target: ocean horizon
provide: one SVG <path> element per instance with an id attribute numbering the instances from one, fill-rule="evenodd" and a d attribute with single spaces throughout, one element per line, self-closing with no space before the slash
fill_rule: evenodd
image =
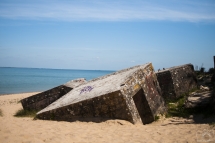
<path id="1" fill-rule="evenodd" d="M 71 80 L 79 78 L 84 78 L 88 81 L 111 73 L 116 71 L 106 70 L 89 70 L 69 69 L 59 69 L 39 68 L 34 68 L 14 67 L 0 67 L 0 95 L 9 94 L 21 93 L 32 92 L 40 92 L 45 91 L 65 83 Z"/>

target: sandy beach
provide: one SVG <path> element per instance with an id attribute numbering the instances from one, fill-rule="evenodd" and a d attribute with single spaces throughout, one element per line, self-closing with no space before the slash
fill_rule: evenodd
<path id="1" fill-rule="evenodd" d="M 101 123 L 87 122 L 82 122 L 78 121 L 74 122 L 55 121 L 33 120 L 33 118 L 25 117 L 15 117 L 13 116 L 18 110 L 23 108 L 19 100 L 37 93 L 22 93 L 22 94 L 0 95 L 0 108 L 4 116 L 0 116 L 0 142 L 3 143 L 68 143 L 66 142 L 73 143 L 114 143 L 126 143 L 124 142 L 133 143 L 177 143 L 188 142 L 190 143 L 207 141 L 208 142 L 215 142 L 215 129 L 214 125 L 210 125 L 205 122 L 208 119 L 202 120 L 202 123 L 197 123 L 193 118 L 187 119 L 180 118 L 176 117 L 170 118 L 162 118 L 157 121 L 150 124 L 144 125 L 134 125 L 129 122 L 122 120 L 109 120 Z"/>

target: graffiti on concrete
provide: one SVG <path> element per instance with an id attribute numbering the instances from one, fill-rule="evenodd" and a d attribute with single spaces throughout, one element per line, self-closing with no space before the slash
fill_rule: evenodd
<path id="1" fill-rule="evenodd" d="M 81 90 L 80 94 L 84 93 L 85 92 L 89 92 L 94 88 L 90 86 L 87 86 L 82 89 Z"/>

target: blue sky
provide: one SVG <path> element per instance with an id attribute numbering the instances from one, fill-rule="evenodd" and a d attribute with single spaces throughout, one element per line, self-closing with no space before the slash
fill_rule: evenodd
<path id="1" fill-rule="evenodd" d="M 46 68 L 105 70 L 117 70 L 136 65 L 152 62 L 155 69 L 164 68 L 190 63 L 199 67 L 203 64 L 206 69 L 213 67 L 213 56 L 215 56 L 215 0 L 121 0 L 57 0 L 0 0 L 0 67 L 23 67 Z"/>

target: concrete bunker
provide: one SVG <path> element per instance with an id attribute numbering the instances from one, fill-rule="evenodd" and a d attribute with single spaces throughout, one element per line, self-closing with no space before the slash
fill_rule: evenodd
<path id="1" fill-rule="evenodd" d="M 78 79 L 72 80 L 62 85 L 55 87 L 51 89 L 35 95 L 25 98 L 21 100 L 21 103 L 23 107 L 23 109 L 28 110 L 40 110 L 46 107 L 55 101 L 60 98 L 64 95 L 66 94 L 74 88 L 84 83 L 86 83 L 86 80 L 84 78 L 80 78 Z"/>
<path id="2" fill-rule="evenodd" d="M 156 115 L 165 112 L 165 108 L 163 99 L 160 93 L 161 93 L 160 88 L 152 65 L 153 64 L 149 63 L 147 64 L 133 67 L 126 69 L 95 79 L 94 79 L 75 88 L 59 99 L 44 109 L 37 113 L 37 118 L 47 120 L 53 120 L 76 121 L 76 120 L 83 121 L 102 121 L 108 119 L 121 119 L 129 121 L 134 124 L 139 123 L 146 124 L 154 121 Z"/>
<path id="3" fill-rule="evenodd" d="M 193 89 L 197 88 L 197 81 L 196 76 L 194 72 L 194 69 L 192 64 L 187 64 L 179 66 L 169 68 L 162 71 L 156 72 L 157 78 L 162 91 L 162 96 L 166 99 L 175 99 L 179 97 Z"/>

